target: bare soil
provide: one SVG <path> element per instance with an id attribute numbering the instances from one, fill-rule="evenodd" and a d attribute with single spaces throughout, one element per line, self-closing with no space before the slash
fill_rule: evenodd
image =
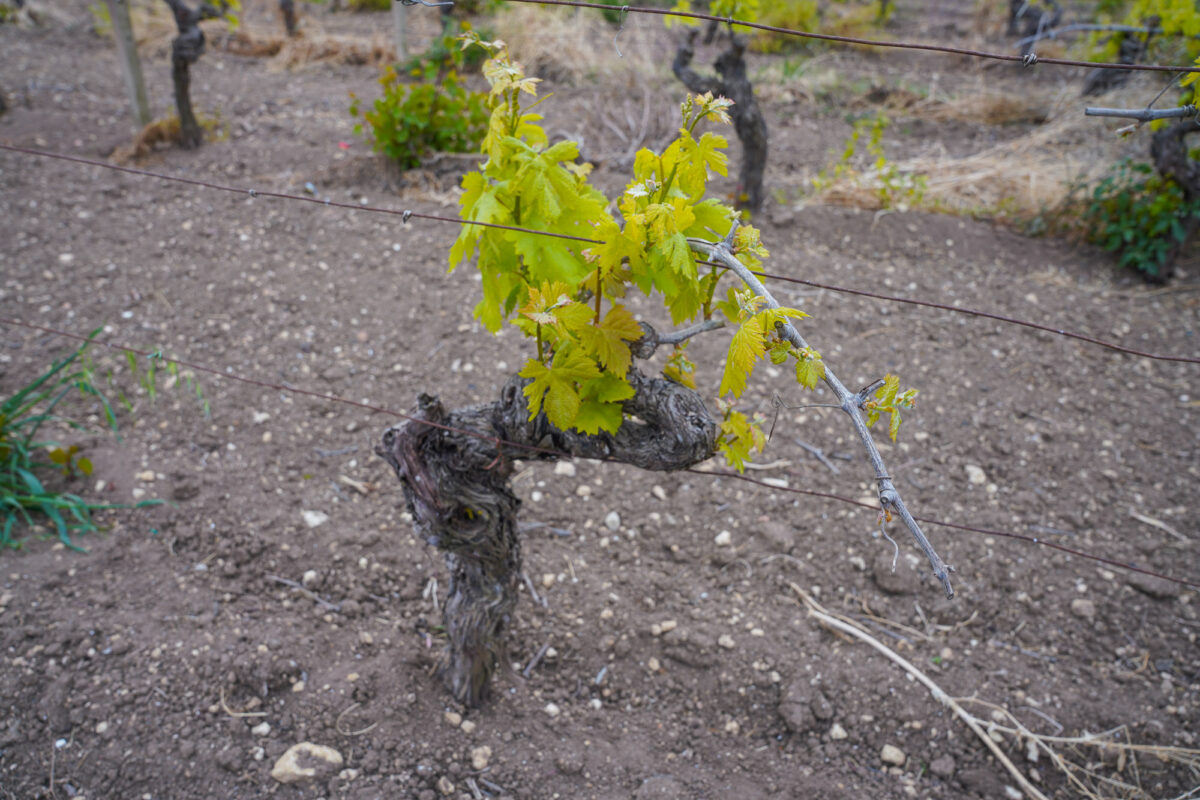
<path id="1" fill-rule="evenodd" d="M 956 569 L 957 598 L 946 601 L 907 540 L 895 568 L 873 511 L 703 474 L 648 474 L 608 464 L 526 465 L 515 480 L 524 503 L 526 572 L 543 603 L 524 596 L 510 640 L 512 660 L 483 709 L 455 709 L 430 672 L 439 651 L 441 558 L 412 535 L 393 475 L 371 449 L 394 416 L 205 376 L 211 419 L 181 387 L 135 400 L 118 439 L 74 435 L 98 468 L 79 492 L 114 501 L 161 497 L 167 505 L 104 515 L 110 529 L 74 553 L 43 535 L 0 555 L 0 798 L 419 798 L 479 796 L 521 798 L 1004 798 L 1016 782 L 949 710 L 879 654 L 819 627 L 797 602 L 790 581 L 866 626 L 949 692 L 1006 707 L 1036 734 L 1070 736 L 1119 728 L 1119 741 L 1194 748 L 1200 712 L 1200 618 L 1195 590 L 1010 539 L 928 526 L 933 543 Z M 476 281 L 444 268 L 457 227 L 224 193 L 6 152 L 0 153 L 0 314 L 111 340 L 250 376 L 404 411 L 426 390 L 453 406 L 490 399 L 528 354 L 513 333 L 489 337 L 472 318 Z M 1196 581 L 1200 428 L 1196 366 L 1134 359 L 1066 339 L 946 313 L 780 284 L 780 297 L 812 313 L 804 331 L 848 383 L 862 385 L 892 370 L 922 393 L 887 461 L 910 506 L 923 516 L 1029 535 Z M 815 206 L 796 211 L 773 207 L 761 220 L 773 272 L 1014 314 L 1160 352 L 1200 353 L 1195 259 L 1162 291 L 1114 274 L 1105 254 L 1064 240 L 1034 239 L 968 218 Z M 347 91 L 372 96 L 375 68 L 328 64 L 286 73 L 212 47 L 193 70 L 197 108 L 219 116 L 227 134 L 196 151 L 161 150 L 141 166 L 196 179 L 387 206 L 454 215 L 454 174 L 395 175 L 351 132 Z M 0 142 L 96 158 L 131 139 L 115 55 L 80 2 L 68 2 L 59 23 L 35 31 L 0 26 Z M 870 498 L 869 471 L 842 418 L 817 408 L 782 411 L 758 476 L 796 487 Z M 797 171 L 814 171 L 850 130 L 836 101 L 764 103 L 773 138 L 767 188 L 791 191 Z M 1155 753 L 1061 747 L 1066 757 L 1136 789 L 1096 788 L 1098 796 L 1174 798 L 1200 786 L 1200 772 Z M 851 52 L 827 57 L 848 74 L 929 76 L 1010 87 L 1072 85 L 1081 75 L 1044 69 L 1031 76 L 964 61 Z M 598 118 L 630 104 L 636 128 L 642 89 L 597 83 L 556 86 L 544 109 L 608 154 L 624 145 Z M 965 152 L 1020 129 L 915 120 L 888 130 L 896 152 Z M 0 385 L 7 395 L 73 345 L 60 337 L 3 326 Z M 286 786 L 269 775 L 279 756 L 302 740 L 337 749 L 342 766 Z M 1083 797 L 1043 756 L 1031 762 L 1024 743 L 1001 737 L 1015 764 L 1051 797 Z M 764 367 L 742 405 L 771 417 L 776 393 L 793 406 L 809 401 L 784 376 Z M 143 56 L 155 111 L 170 106 L 169 65 L 161 48 Z M 327 26 L 364 35 L 387 28 L 387 17 L 311 11 Z M 696 341 L 701 385 L 716 388 L 723 339 Z M 645 82 L 665 120 L 682 93 L 663 73 Z M 920 33 L 924 4 L 901 4 L 898 33 Z M 600 164 L 598 182 L 611 192 L 624 183 L 617 157 Z M 951 39 L 971 31 L 965 10 L 931 34 Z M 96 354 L 128 391 L 128 373 L 102 348 Z M 250 8 L 247 23 L 278 25 L 263 8 Z M 902 750 L 902 765 L 880 760 L 885 744 Z M 829 455 L 824 465 L 800 441 Z"/>

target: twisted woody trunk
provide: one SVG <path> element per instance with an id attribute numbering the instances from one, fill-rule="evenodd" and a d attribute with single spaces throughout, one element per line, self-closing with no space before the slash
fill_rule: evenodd
<path id="1" fill-rule="evenodd" d="M 523 391 L 526 381 L 516 376 L 509 379 L 496 401 L 447 412 L 437 397 L 421 394 L 411 420 L 386 430 L 376 452 L 396 469 L 415 528 L 426 542 L 444 552 L 451 579 L 443 615 L 448 640 L 438 671 L 453 697 L 468 706 L 477 706 L 487 695 L 491 676 L 507 659 L 504 640 L 516 606 L 521 572 L 521 552 L 517 519 L 521 503 L 511 489 L 512 459 L 551 461 L 565 456 L 617 461 L 648 470 L 667 471 L 684 469 L 710 458 L 716 451 L 717 425 L 694 390 L 664 379 L 646 377 L 633 366 L 627 376 L 636 393 L 623 405 L 625 420 L 616 434 L 589 435 L 556 429 L 541 412 L 531 420 Z M 645 336 L 632 347 L 635 358 L 648 358 L 660 342 L 653 330 L 644 324 Z"/>

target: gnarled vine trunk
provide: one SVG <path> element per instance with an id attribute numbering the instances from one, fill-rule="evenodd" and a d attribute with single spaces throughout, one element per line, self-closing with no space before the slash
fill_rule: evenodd
<path id="1" fill-rule="evenodd" d="M 729 47 L 718 58 L 714 66 L 720 78 L 704 76 L 691 69 L 690 64 L 694 57 L 694 31 L 679 45 L 673 64 L 674 75 L 691 91 L 698 93 L 711 92 L 735 101 L 730 111 L 735 129 L 743 148 L 743 155 L 736 200 L 737 206 L 755 212 L 760 210 L 764 199 L 763 181 L 768 149 L 768 134 L 765 120 L 756 102 L 752 85 L 747 76 L 744 58 L 746 43 L 731 33 Z M 709 39 L 713 32 L 710 28 Z"/>
<path id="2" fill-rule="evenodd" d="M 221 16 L 217 10 L 205 2 L 195 9 L 190 8 L 181 0 L 164 0 L 172 10 L 179 34 L 172 40 L 172 74 L 176 105 L 180 123 L 180 145 L 190 150 L 197 147 L 203 142 L 203 132 L 193 111 L 190 95 L 190 65 L 196 62 L 205 51 L 205 36 L 198 24 L 201 20 Z"/>
<path id="3" fill-rule="evenodd" d="M 376 452 L 395 468 L 417 531 L 427 543 L 443 551 L 451 578 L 443 614 L 448 641 L 438 672 L 456 700 L 476 707 L 485 697 L 496 666 L 507 662 L 504 639 L 516 605 L 522 567 L 517 521 L 520 502 L 511 489 L 512 459 L 554 460 L 562 456 L 615 460 L 645 469 L 665 471 L 685 469 L 714 455 L 718 428 L 695 391 L 663 379 L 645 377 L 634 367 L 628 376 L 636 392 L 624 405 L 625 421 L 616 434 L 587 435 L 555 429 L 541 413 L 530 420 L 523 388 L 527 381 L 515 376 L 506 383 L 497 401 L 448 412 L 436 397 L 421 394 L 412 420 L 386 430 Z M 641 343 L 642 358 L 654 351 L 652 331 Z"/>

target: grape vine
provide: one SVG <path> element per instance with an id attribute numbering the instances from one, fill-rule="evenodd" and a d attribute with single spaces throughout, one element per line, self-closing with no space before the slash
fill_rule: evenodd
<path id="1" fill-rule="evenodd" d="M 622 403 L 635 394 L 628 375 L 632 359 L 631 347 L 645 332 L 622 301 L 634 288 L 648 297 L 658 296 L 674 324 L 713 320 L 717 314 L 734 327 L 718 395 L 740 398 L 757 363 L 767 357 L 776 365 L 792 362 L 798 384 L 813 391 L 827 373 L 820 353 L 808 345 L 798 347 L 782 336 L 784 322 L 809 316 L 798 309 L 768 307 L 762 294 L 731 286 L 717 294 L 728 267 L 698 260 L 693 242 L 729 237 L 729 252 L 750 270 L 759 271 L 768 254 L 757 229 L 740 221 L 738 211 L 706 195 L 711 174 L 726 175 L 726 137 L 700 128 L 704 122 L 729 123 L 731 101 L 708 93 L 689 97 L 682 103 L 679 135 L 660 154 L 644 148 L 635 157 L 632 178 L 614 204 L 587 182 L 591 166 L 577 163 L 578 145 L 568 140 L 552 144 L 540 122 L 537 78 L 527 77 L 502 42 L 487 42 L 468 32 L 463 47 L 481 46 L 490 54 L 482 69 L 490 84 L 490 123 L 481 148 L 488 161 L 462 179 L 461 215 L 464 221 L 517 226 L 604 242 L 598 245 L 516 231 L 465 225 L 450 252 L 450 269 L 474 260 L 482 276 L 483 297 L 474 314 L 493 333 L 509 322 L 535 343 L 536 354 L 520 370 L 531 420 L 541 412 L 560 430 L 616 433 L 623 421 Z M 767 442 L 759 419 L 750 419 L 722 399 L 718 448 L 737 469 Z M 897 437 L 901 408 L 912 408 L 916 391 L 900 392 L 898 378 L 889 375 L 874 397 L 864 401 L 871 425 L 883 414 L 890 415 L 889 436 Z M 667 362 L 663 376 L 694 389 L 694 368 L 681 341 Z"/>

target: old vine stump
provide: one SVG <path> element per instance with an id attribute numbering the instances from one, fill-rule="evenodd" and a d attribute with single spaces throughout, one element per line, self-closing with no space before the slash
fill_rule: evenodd
<path id="1" fill-rule="evenodd" d="M 568 456 L 616 461 L 651 470 L 680 470 L 710 458 L 715 452 L 717 427 L 697 392 L 663 379 L 645 377 L 634 367 L 628 377 L 637 393 L 623 405 L 626 419 L 616 434 L 587 435 L 555 429 L 542 413 L 530 420 L 521 377 L 510 378 L 497 401 L 447 412 L 437 397 L 421 394 L 411 420 L 386 430 L 376 452 L 395 468 L 416 530 L 428 544 L 443 550 L 451 580 L 443 613 L 448 640 L 438 672 L 455 699 L 474 707 L 487 696 L 490 680 L 498 665 L 508 662 L 504 639 L 515 609 L 521 572 L 521 552 L 517 520 L 520 504 L 510 485 L 513 459 L 549 461 Z M 654 334 L 650 330 L 634 352 L 653 353 Z"/>

